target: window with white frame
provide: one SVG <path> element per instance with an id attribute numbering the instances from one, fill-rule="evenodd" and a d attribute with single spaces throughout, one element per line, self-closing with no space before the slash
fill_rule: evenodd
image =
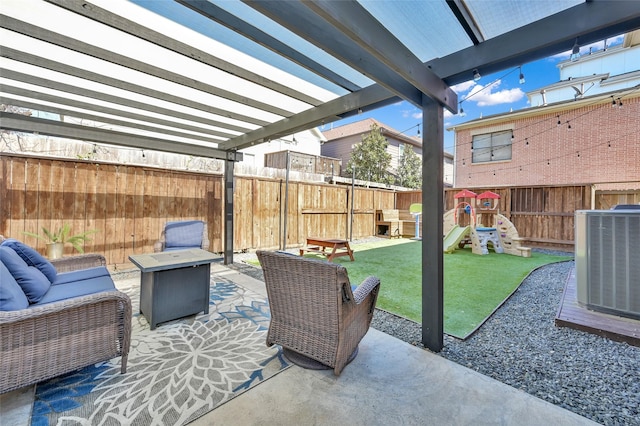
<path id="1" fill-rule="evenodd" d="M 511 147 L 512 143 L 512 130 L 505 130 L 507 131 L 502 131 L 485 134 L 474 135 L 472 143 L 472 163 L 483 163 L 487 162 L 511 160 L 512 156 L 512 151 Z"/>

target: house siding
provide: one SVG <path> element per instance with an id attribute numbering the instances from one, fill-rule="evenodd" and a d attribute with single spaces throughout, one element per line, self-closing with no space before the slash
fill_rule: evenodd
<path id="1" fill-rule="evenodd" d="M 322 146 L 322 155 L 328 157 L 337 158 L 342 161 L 342 175 L 346 173 L 348 162 L 351 156 L 352 146 L 362 141 L 360 135 L 353 135 L 339 139 L 327 141 Z"/>
<path id="2" fill-rule="evenodd" d="M 327 140 L 322 146 L 322 155 L 327 157 L 338 158 L 342 160 L 342 172 L 343 176 L 348 175 L 347 169 L 347 165 L 350 158 L 353 146 L 362 142 L 363 137 L 367 135 L 370 131 L 372 124 L 377 124 L 379 128 L 383 129 L 383 135 L 388 142 L 387 151 L 391 156 L 391 160 L 388 172 L 396 174 L 399 166 L 400 154 L 399 145 L 404 144 L 406 150 L 410 147 L 419 158 L 422 159 L 422 153 L 421 142 L 418 138 L 412 137 L 405 139 L 393 136 L 401 133 L 374 119 L 366 119 L 361 121 L 337 127 L 323 132 L 324 135 Z M 444 158 L 444 183 L 450 187 L 453 183 L 453 157 L 450 153 L 445 153 Z"/>

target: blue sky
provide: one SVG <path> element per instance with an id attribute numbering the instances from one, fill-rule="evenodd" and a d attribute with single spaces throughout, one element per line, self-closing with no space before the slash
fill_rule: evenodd
<path id="1" fill-rule="evenodd" d="M 526 93 L 559 81 L 560 75 L 557 64 L 568 59 L 571 52 L 567 51 L 557 55 L 522 65 L 521 69 L 525 79 L 524 85 L 519 83 L 520 70 L 516 67 L 499 73 L 488 75 L 482 75 L 479 81 L 470 80 L 452 87 L 457 94 L 466 115 L 452 115 L 445 110 L 445 128 L 475 119 L 495 114 L 523 109 L 529 106 Z M 321 130 L 324 130 L 368 118 L 373 118 L 407 135 L 412 136 L 416 135 L 419 123 L 421 130 L 422 114 L 420 109 L 406 101 L 402 101 L 377 110 L 365 112 L 359 115 L 325 125 Z M 453 153 L 454 135 L 453 131 L 444 131 L 444 146 L 445 150 Z M 591 48 L 595 51 L 604 48 L 604 41 L 581 47 L 580 54 L 587 54 Z M 607 46 L 619 45 L 623 41 L 623 36 L 607 39 Z"/>

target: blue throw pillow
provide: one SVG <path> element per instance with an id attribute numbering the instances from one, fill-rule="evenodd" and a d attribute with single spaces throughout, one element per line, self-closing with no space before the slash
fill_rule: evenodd
<path id="1" fill-rule="evenodd" d="M 15 239 L 8 239 L 2 243 L 2 246 L 10 247 L 30 266 L 34 266 L 44 274 L 50 282 L 54 282 L 57 276 L 57 272 L 54 266 L 50 262 L 34 249 Z"/>
<path id="2" fill-rule="evenodd" d="M 20 287 L 4 264 L 5 263 L 0 262 L 0 311 L 8 311 L 26 309 L 29 305 L 28 299 Z"/>
<path id="3" fill-rule="evenodd" d="M 11 248 L 4 246 L 0 246 L 0 260 L 7 268 L 26 296 L 30 303 L 37 303 L 45 294 L 49 290 L 51 283 L 43 273 L 34 266 L 30 266 Z"/>

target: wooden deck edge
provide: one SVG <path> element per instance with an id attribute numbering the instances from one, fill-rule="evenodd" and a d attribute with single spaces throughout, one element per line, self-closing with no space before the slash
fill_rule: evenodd
<path id="1" fill-rule="evenodd" d="M 582 324 L 559 318 L 555 318 L 555 326 L 569 328 L 597 335 L 613 341 L 626 343 L 630 345 L 640 347 L 640 338 L 616 333 L 616 332 L 595 328 L 585 324 Z"/>
<path id="2" fill-rule="evenodd" d="M 628 324 L 628 322 L 633 320 L 605 313 L 590 310 L 578 304 L 577 299 L 575 281 L 575 269 L 568 275 L 565 285 L 561 301 L 554 322 L 557 327 L 565 327 L 593 334 L 618 342 L 623 342 L 633 346 L 640 346 L 640 321 L 637 321 L 638 325 L 634 332 L 629 330 L 621 331 L 620 324 Z M 608 325 L 606 328 L 592 325 L 597 322 L 602 323 L 603 321 Z M 567 310 L 579 311 L 579 315 L 566 314 Z"/>

